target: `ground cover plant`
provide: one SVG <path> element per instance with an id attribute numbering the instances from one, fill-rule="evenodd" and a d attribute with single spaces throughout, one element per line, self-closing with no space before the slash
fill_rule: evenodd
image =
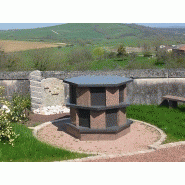
<path id="1" fill-rule="evenodd" d="M 173 109 L 169 109 L 168 107 L 155 105 L 130 105 L 127 109 L 127 117 L 146 122 L 154 125 L 163 130 L 167 135 L 167 137 L 164 143 L 176 142 L 181 141 L 185 141 L 185 105 L 179 105 L 177 108 Z"/>

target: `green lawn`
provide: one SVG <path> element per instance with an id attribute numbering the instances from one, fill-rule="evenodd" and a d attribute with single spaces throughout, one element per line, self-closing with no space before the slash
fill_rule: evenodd
<path id="1" fill-rule="evenodd" d="M 167 134 L 167 138 L 165 142 L 166 143 L 172 142 L 183 141 L 185 140 L 185 106 L 183 105 L 182 105 L 175 109 L 169 109 L 168 107 L 153 105 L 132 105 L 127 108 L 127 117 L 146 122 L 154 125 L 161 129 Z"/>
<path id="2" fill-rule="evenodd" d="M 14 162 L 46 162 L 59 161 L 63 160 L 79 158 L 86 157 L 89 155 L 85 154 L 81 154 L 72 152 L 62 149 L 57 148 L 49 145 L 37 140 L 32 134 L 32 130 L 28 129 L 26 126 L 15 123 L 12 124 L 12 125 L 16 133 L 21 135 L 15 140 L 15 145 L 13 148 L 11 145 L 0 143 L 0 161 L 7 162 L 11 161 Z"/>

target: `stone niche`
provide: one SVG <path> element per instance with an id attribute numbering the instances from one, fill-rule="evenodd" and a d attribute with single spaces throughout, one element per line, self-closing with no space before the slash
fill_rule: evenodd
<path id="1" fill-rule="evenodd" d="M 41 85 L 42 101 L 42 106 L 44 107 L 51 106 L 55 106 L 59 105 L 60 106 L 64 105 L 65 98 L 64 95 L 64 89 L 63 80 L 60 80 L 56 78 L 46 78 L 48 79 L 44 79 L 41 81 Z"/>

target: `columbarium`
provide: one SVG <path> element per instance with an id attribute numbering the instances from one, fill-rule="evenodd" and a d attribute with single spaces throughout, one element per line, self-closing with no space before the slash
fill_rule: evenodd
<path id="1" fill-rule="evenodd" d="M 130 131 L 130 125 L 132 121 L 126 118 L 126 107 L 129 106 L 129 102 L 127 100 L 127 96 L 126 85 L 133 80 L 125 77 L 117 76 L 102 76 L 89 75 L 83 76 L 75 77 L 63 80 L 64 82 L 69 84 L 69 93 L 70 97 L 69 102 L 65 105 L 70 108 L 70 121 L 64 123 L 66 128 L 66 132 L 71 135 L 83 141 L 88 140 L 114 140 L 126 134 Z"/>

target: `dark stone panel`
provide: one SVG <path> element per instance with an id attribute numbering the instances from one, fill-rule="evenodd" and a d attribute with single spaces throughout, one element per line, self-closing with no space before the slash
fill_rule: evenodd
<path id="1" fill-rule="evenodd" d="M 117 119 L 117 114 L 118 110 L 116 109 L 112 109 L 110 110 L 106 110 L 106 127 L 109 127 L 118 126 Z"/>
<path id="2" fill-rule="evenodd" d="M 124 90 L 126 86 L 127 85 L 123 85 L 119 87 L 119 103 L 125 102 L 124 101 Z"/>
<path id="3" fill-rule="evenodd" d="M 91 98 L 91 106 L 106 106 L 106 92 L 105 88 L 103 88 L 99 87 L 101 88 L 94 87 L 96 88 L 90 88 Z"/>
<path id="4" fill-rule="evenodd" d="M 76 86 L 72 85 L 70 85 L 70 103 L 75 104 L 76 104 Z"/>
<path id="5" fill-rule="evenodd" d="M 83 127 L 87 127 L 90 128 L 90 111 L 89 110 L 79 109 L 79 126 Z"/>

